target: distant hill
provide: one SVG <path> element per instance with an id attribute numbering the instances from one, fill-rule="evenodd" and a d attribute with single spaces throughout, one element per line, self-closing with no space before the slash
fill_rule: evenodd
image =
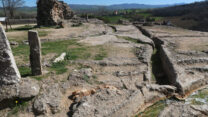
<path id="1" fill-rule="evenodd" d="M 198 2 L 190 4 L 177 6 L 165 8 L 156 9 L 151 11 L 151 14 L 158 17 L 166 17 L 166 19 L 171 21 L 178 26 L 180 26 L 184 28 L 192 29 L 193 30 L 208 31 L 208 1 L 203 1 L 205 2 Z"/>
<path id="2" fill-rule="evenodd" d="M 137 4 L 119 4 L 106 6 L 92 5 L 87 5 L 73 4 L 68 5 L 74 10 L 95 10 L 100 9 L 115 10 L 130 9 L 147 9 L 158 8 L 162 8 L 172 6 L 184 4 L 185 3 L 181 3 L 179 4 L 175 4 L 159 5 L 153 5 Z"/>

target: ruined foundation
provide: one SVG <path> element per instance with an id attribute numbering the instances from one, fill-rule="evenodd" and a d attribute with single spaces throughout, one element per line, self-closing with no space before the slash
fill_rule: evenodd
<path id="1" fill-rule="evenodd" d="M 172 39 L 191 37 L 192 33 L 195 37 L 195 35 L 193 34 L 200 35 L 196 33 L 198 32 L 194 32 L 183 30 L 181 33 L 183 33 L 183 31 L 188 34 L 183 35 L 172 33 L 168 34 L 168 30 L 166 33 L 163 33 L 167 30 L 158 31 L 157 33 L 157 29 L 150 27 L 145 27 L 137 26 L 143 33 L 145 35 L 151 38 L 155 43 L 155 44 L 159 46 L 160 50 L 160 59 L 161 59 L 164 71 L 167 76 L 167 79 L 170 84 L 177 87 L 177 92 L 179 93 L 178 98 L 184 98 L 191 93 L 191 92 L 196 90 L 207 85 L 208 84 L 207 79 L 206 72 L 203 72 L 203 66 L 200 65 L 200 63 L 206 63 L 206 60 L 201 59 L 204 58 L 205 54 L 203 53 L 189 51 L 191 52 L 181 52 L 175 49 L 177 47 L 176 44 L 178 43 L 177 40 L 170 42 L 170 39 L 174 38 Z M 201 73 L 195 69 L 186 68 L 186 65 L 195 65 L 200 67 L 195 67 L 201 69 Z M 207 35 L 202 35 L 201 38 L 207 37 Z M 171 30 L 182 30 L 180 29 L 174 29 L 174 27 L 172 27 L 173 29 Z M 189 58 L 187 61 L 187 57 L 191 57 L 190 61 Z M 195 74 L 191 75 L 189 75 L 193 73 Z M 167 32 L 168 35 L 166 35 Z M 162 29 L 164 28 L 163 26 Z M 191 32 L 190 34 L 188 33 Z"/>

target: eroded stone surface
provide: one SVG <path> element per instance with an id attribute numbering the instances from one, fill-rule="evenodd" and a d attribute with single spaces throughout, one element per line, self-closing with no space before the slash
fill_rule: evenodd
<path id="1" fill-rule="evenodd" d="M 2 85 L 7 84 L 5 85 L 15 84 L 19 82 L 21 78 L 19 71 L 17 68 L 12 52 L 9 42 L 7 39 L 5 32 L 2 26 L 0 26 L 0 85 Z"/>
<path id="2" fill-rule="evenodd" d="M 59 84 L 55 83 L 57 84 L 53 83 L 55 84 L 45 85 L 42 86 L 43 90 L 44 91 L 41 91 L 39 95 L 35 100 L 33 107 L 36 114 L 46 114 L 50 112 L 52 113 L 56 113 L 61 110 L 61 105 L 62 93 L 61 93 Z"/>
<path id="3" fill-rule="evenodd" d="M 41 75 L 42 73 L 42 64 L 41 57 L 42 59 L 41 54 L 41 43 L 39 38 L 38 33 L 37 31 L 29 31 L 28 34 L 28 38 L 30 49 L 30 61 L 32 73 L 32 75 Z"/>
<path id="4" fill-rule="evenodd" d="M 152 38 L 154 42 L 160 46 L 160 53 L 161 59 L 163 62 L 163 67 L 170 83 L 178 87 L 178 91 L 184 96 L 185 95 L 193 90 L 195 90 L 208 84 L 207 79 L 208 81 L 207 72 L 207 63 L 206 59 L 208 56 L 204 51 L 207 50 L 207 46 L 208 42 L 207 37 L 208 37 L 208 33 L 204 32 L 192 31 L 174 27 L 162 26 L 154 26 L 150 27 L 143 27 L 143 33 L 147 35 Z"/>
<path id="5" fill-rule="evenodd" d="M 154 85 L 146 82 L 151 82 L 151 58 L 153 51 L 153 42 L 149 38 L 145 36 L 135 27 L 131 25 L 121 26 L 114 26 L 116 32 L 112 33 L 102 36 L 93 37 L 89 37 L 85 40 L 81 40 L 80 42 L 84 42 L 93 45 L 105 45 L 110 48 L 108 55 L 108 57 L 103 60 L 97 61 L 76 61 L 87 66 L 92 66 L 93 70 L 92 74 L 97 76 L 97 82 L 103 84 L 116 88 L 102 88 L 96 89 L 89 87 L 90 84 L 86 85 L 86 83 L 91 81 L 90 77 L 87 81 L 80 73 L 79 71 L 73 73 L 68 79 L 72 86 L 80 86 L 89 88 L 96 91 L 92 93 L 94 94 L 84 96 L 81 98 L 77 98 L 74 105 L 72 105 L 72 117 L 86 116 L 87 117 L 102 116 L 106 117 L 111 116 L 122 116 L 120 117 L 133 116 L 139 110 L 144 108 L 150 105 L 154 102 L 172 95 L 175 93 L 176 88 L 171 86 L 164 86 Z M 126 37 L 137 40 L 141 40 L 148 43 L 137 43 L 127 40 L 121 37 Z"/>
<path id="6" fill-rule="evenodd" d="M 37 10 L 38 8 L 37 15 L 37 23 L 39 26 L 43 25 L 47 26 L 54 25 L 62 25 L 59 23 L 62 23 L 62 20 L 67 19 L 71 19 L 74 15 L 74 14 L 68 5 L 62 1 L 54 0 L 38 0 L 37 5 Z"/>
<path id="7" fill-rule="evenodd" d="M 34 97 L 39 94 L 40 86 L 39 86 L 37 81 L 33 79 L 28 78 L 26 79 L 22 79 L 19 83 L 12 85 L 5 85 L 1 86 L 0 95 L 1 95 L 0 98 L 0 102 L 2 102 L 4 100 L 11 100 L 16 98 L 23 99 L 29 99 L 33 97 Z"/>
<path id="8" fill-rule="evenodd" d="M 206 105 L 188 105 L 181 103 L 176 103 L 172 104 L 167 107 L 160 113 L 159 117 L 165 117 L 169 116 L 174 117 L 204 117 L 208 116 L 207 111 L 208 113 L 208 106 Z"/>

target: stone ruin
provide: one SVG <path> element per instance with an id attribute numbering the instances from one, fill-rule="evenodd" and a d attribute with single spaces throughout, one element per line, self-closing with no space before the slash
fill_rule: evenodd
<path id="1" fill-rule="evenodd" d="M 11 105 L 8 103 L 12 103 L 14 99 L 29 99 L 38 95 L 40 88 L 38 84 L 35 80 L 28 78 L 21 79 L 21 77 L 14 58 L 10 45 L 5 33 L 3 26 L 0 26 L 0 109 L 6 108 L 6 106 Z"/>
<path id="2" fill-rule="evenodd" d="M 38 10 L 37 11 L 37 22 L 38 26 L 42 26 L 41 25 L 45 26 L 49 26 L 60 25 L 62 24 L 62 20 L 71 19 L 74 15 L 74 14 L 71 9 L 67 4 L 62 1 L 54 0 L 38 0 L 37 5 Z"/>
<path id="3" fill-rule="evenodd" d="M 0 84 L 14 84 L 20 81 L 21 77 L 20 78 L 20 74 L 18 70 L 12 53 L 10 45 L 7 39 L 6 35 L 2 26 L 0 28 Z"/>
<path id="4" fill-rule="evenodd" d="M 32 30 L 28 32 L 28 39 L 30 47 L 30 61 L 32 73 L 32 75 L 41 75 L 42 73 L 41 58 L 41 45 L 40 40 L 38 36 L 38 32 L 36 31 L 32 31 Z"/>

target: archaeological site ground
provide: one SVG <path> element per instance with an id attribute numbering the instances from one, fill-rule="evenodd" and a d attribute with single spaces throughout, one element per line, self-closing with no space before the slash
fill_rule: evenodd
<path id="1" fill-rule="evenodd" d="M 37 18 L 35 23 L 24 23 L 12 24 L 10 29 L 9 22 L 7 29 L 4 21 L 0 27 L 0 117 L 208 117 L 208 32 L 186 29 L 166 20 L 171 18 L 149 15 L 150 11 L 139 10 L 135 9 L 121 10 L 106 13 L 102 8 L 93 14 L 86 11 L 88 10 L 73 11 L 68 4 L 57 0 L 37 0 Z"/>

